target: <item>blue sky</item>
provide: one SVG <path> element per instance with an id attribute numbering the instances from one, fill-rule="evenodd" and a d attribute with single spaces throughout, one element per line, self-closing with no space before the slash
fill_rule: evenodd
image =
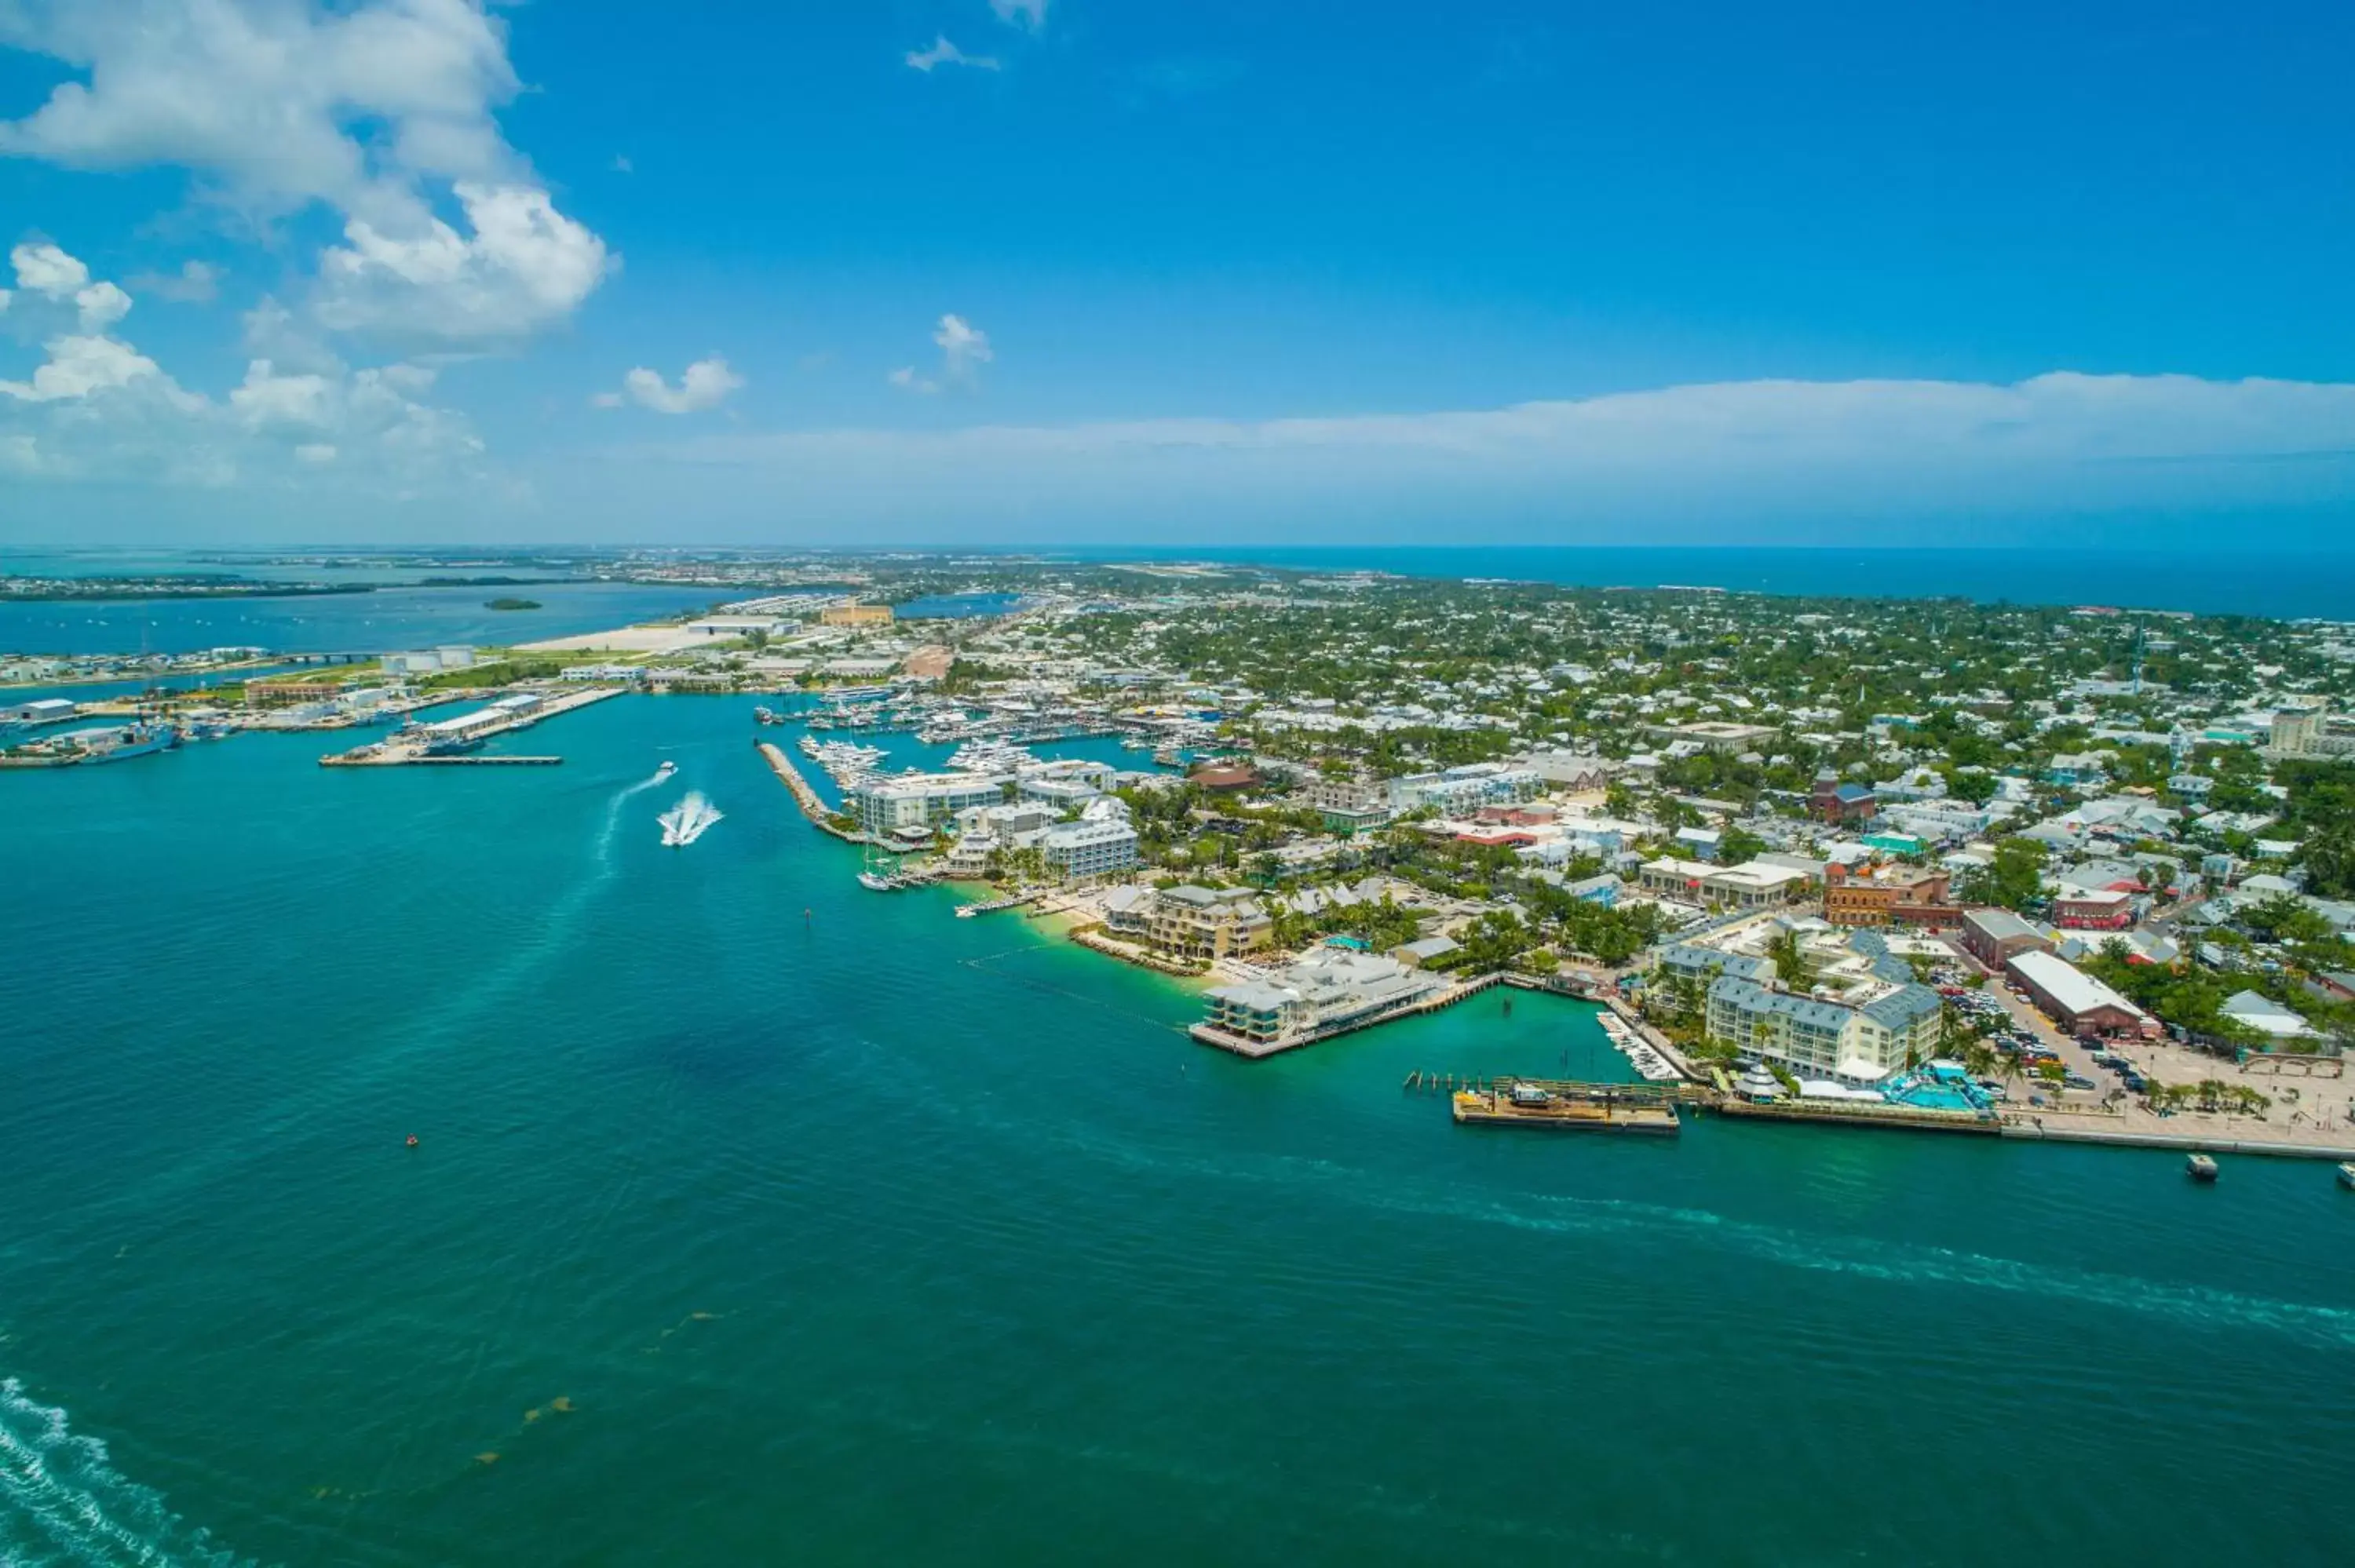
<path id="1" fill-rule="evenodd" d="M 0 0 L 0 539 L 625 539 L 862 542 L 2050 542 L 2343 538 L 2355 491 L 2355 9 L 2342 5 L 1688 5 L 924 0 L 843 6 L 385 0 Z"/>

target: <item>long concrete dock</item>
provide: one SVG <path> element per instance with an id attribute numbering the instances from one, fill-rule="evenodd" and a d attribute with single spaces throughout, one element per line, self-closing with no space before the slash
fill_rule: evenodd
<path id="1" fill-rule="evenodd" d="M 372 743 L 320 758 L 322 766 L 356 767 L 418 766 L 456 763 L 546 765 L 561 759 L 554 758 L 480 757 L 470 753 L 429 754 L 424 740 L 398 735 L 385 741 Z M 496 736 L 516 733 L 549 719 L 623 694 L 623 687 L 586 687 L 545 697 L 533 707 L 464 731 L 464 740 L 476 745 Z M 469 715 L 469 723 L 484 715 Z"/>
<path id="2" fill-rule="evenodd" d="M 2355 1147 L 2304 1144 L 2253 1139 L 2245 1139 L 2188 1134 L 2173 1134 L 2041 1126 L 2024 1120 L 2007 1120 L 2001 1129 L 2003 1137 L 2035 1141 L 2074 1143 L 2195 1152 L 2223 1153 L 2338 1161 L 2355 1161 Z"/>

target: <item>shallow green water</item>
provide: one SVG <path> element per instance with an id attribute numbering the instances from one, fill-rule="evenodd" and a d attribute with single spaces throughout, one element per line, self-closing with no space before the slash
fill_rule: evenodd
<path id="1" fill-rule="evenodd" d="M 855 855 L 807 832 L 751 748 L 751 700 L 666 698 L 607 703 L 531 733 L 563 768 L 321 771 L 318 737 L 254 736 L 118 767 L 0 775 L 1 1137 L 10 1173 L 0 1277 L 0 1561 L 407 1564 L 864 1563 L 2333 1563 L 2355 1536 L 2355 1203 L 2323 1166 L 2235 1160 L 2214 1189 L 2190 1189 L 2170 1156 L 1700 1123 L 1674 1143 L 1460 1130 L 1405 1073 L 1589 1070 L 1611 1062 L 1583 1009 L 1494 1001 L 1255 1065 L 1189 1045 L 1185 989 L 1053 942 L 1013 916 L 952 920 L 947 892 L 875 896 L 851 884 Z M 728 816 L 690 851 L 661 850 L 654 814 L 692 786 Z M 679 777 L 632 793 L 669 756 Z"/>

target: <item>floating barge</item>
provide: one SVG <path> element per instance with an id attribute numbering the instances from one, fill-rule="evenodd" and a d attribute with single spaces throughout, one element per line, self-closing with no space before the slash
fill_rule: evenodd
<path id="1" fill-rule="evenodd" d="M 1596 1084 L 1530 1079 L 1506 1079 L 1485 1088 L 1459 1090 L 1452 1097 L 1453 1119 L 1463 1125 L 1529 1127 L 1561 1129 L 1664 1136 L 1678 1135 L 1682 1128 L 1674 1093 L 1651 1085 Z"/>

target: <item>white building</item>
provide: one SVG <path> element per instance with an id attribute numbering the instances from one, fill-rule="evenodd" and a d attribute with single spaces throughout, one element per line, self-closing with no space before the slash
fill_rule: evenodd
<path id="1" fill-rule="evenodd" d="M 905 831 L 936 827 L 967 808 L 1001 802 L 1002 791 L 997 780 L 973 774 L 912 774 L 877 779 L 845 793 L 844 810 L 869 833 L 887 835 Z"/>
<path id="2" fill-rule="evenodd" d="M 1123 874 L 1138 864 L 1138 835 L 1133 827 L 1122 821 L 1099 820 L 1062 823 L 1047 829 L 1038 841 L 1041 855 L 1059 881 L 1083 882 Z"/>

